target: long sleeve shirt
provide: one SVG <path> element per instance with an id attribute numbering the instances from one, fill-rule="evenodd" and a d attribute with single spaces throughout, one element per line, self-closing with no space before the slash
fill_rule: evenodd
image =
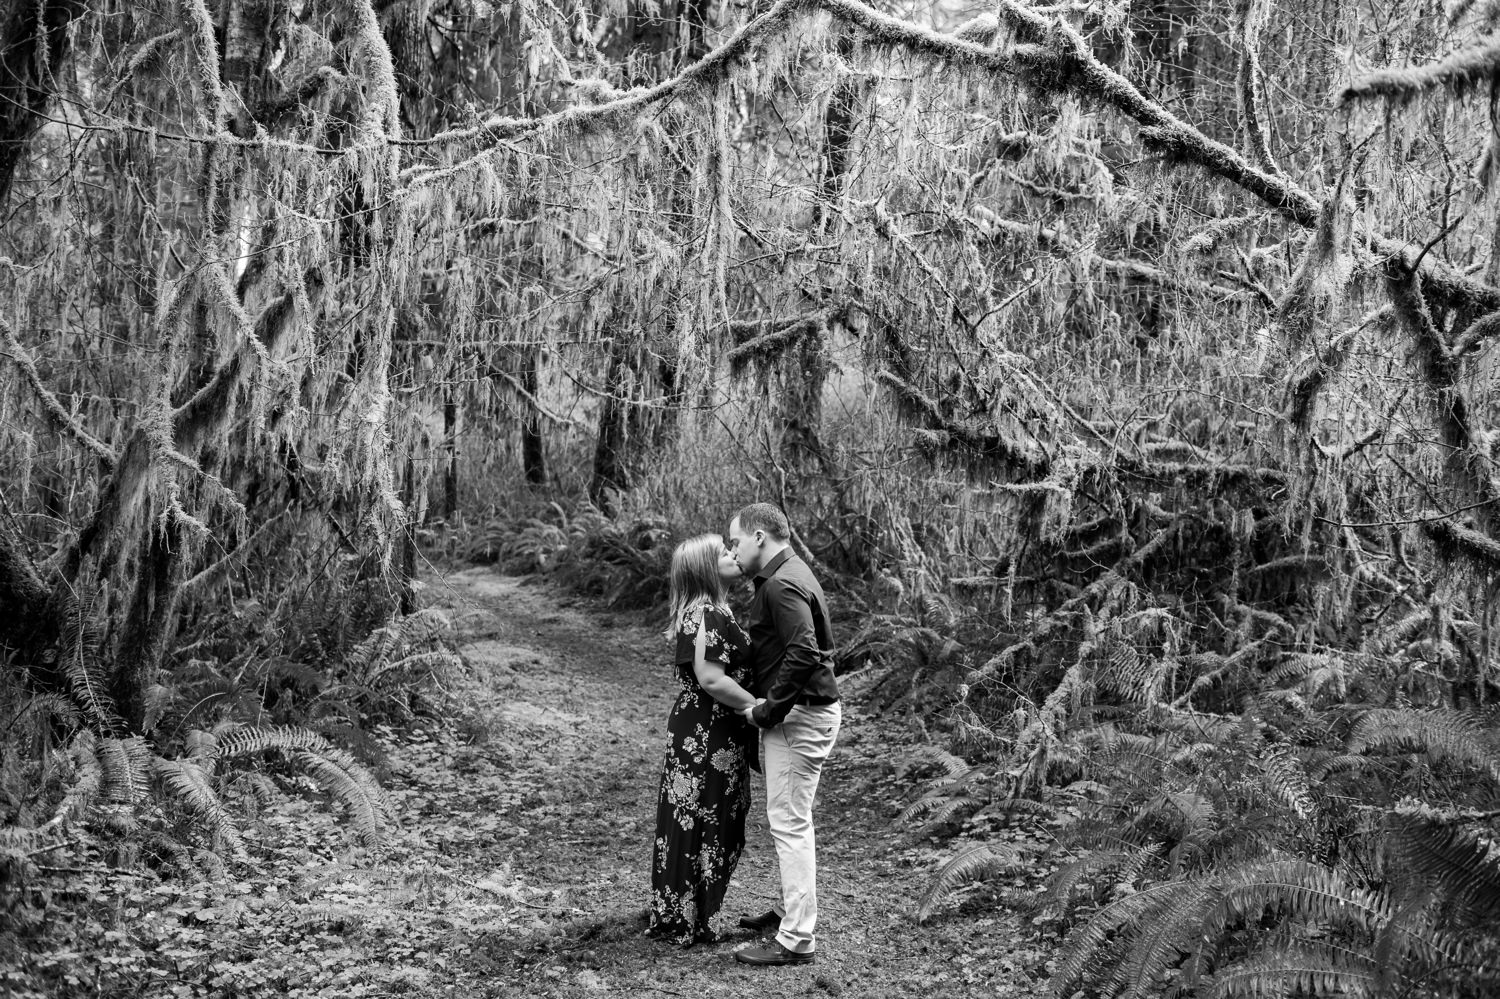
<path id="1" fill-rule="evenodd" d="M 753 579 L 755 593 L 748 617 L 748 630 L 751 640 L 753 672 L 752 693 L 766 700 L 751 713 L 756 724 L 764 728 L 780 724 L 796 704 L 830 704 L 840 699 L 832 663 L 834 647 L 823 590 L 807 565 L 787 548 L 770 561 Z"/>

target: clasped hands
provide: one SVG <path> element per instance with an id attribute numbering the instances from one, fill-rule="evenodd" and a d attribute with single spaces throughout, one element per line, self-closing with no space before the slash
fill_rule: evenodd
<path id="1" fill-rule="evenodd" d="M 742 709 L 738 712 L 751 726 L 759 728 L 752 714 L 754 708 L 765 702 L 766 698 L 757 698 L 754 704 Z"/>

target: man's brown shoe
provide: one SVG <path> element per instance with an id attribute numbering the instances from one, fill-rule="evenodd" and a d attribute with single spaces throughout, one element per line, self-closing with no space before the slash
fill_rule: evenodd
<path id="1" fill-rule="evenodd" d="M 746 948 L 733 953 L 738 962 L 752 965 L 767 966 L 798 965 L 811 964 L 815 962 L 815 952 L 801 953 L 790 951 L 778 942 L 772 942 L 770 946 Z"/>
<path id="2" fill-rule="evenodd" d="M 755 931 L 762 931 L 775 929 L 779 927 L 782 917 L 773 909 L 757 916 L 741 915 L 738 920 L 738 925 L 742 928 Z"/>

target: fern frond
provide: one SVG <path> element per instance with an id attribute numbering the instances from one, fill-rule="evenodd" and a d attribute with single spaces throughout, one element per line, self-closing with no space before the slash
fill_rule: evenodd
<path id="1" fill-rule="evenodd" d="M 953 803 L 960 802 L 959 808 L 966 807 L 978 808 L 987 801 L 989 796 L 976 788 L 983 784 L 990 776 L 988 772 L 975 769 L 966 769 L 955 780 L 946 777 L 937 779 L 932 787 L 919 799 L 902 811 L 900 818 L 904 821 L 909 821 L 938 812 L 951 816 L 956 810 L 949 807 Z M 932 823 L 938 823 L 944 819 L 934 819 Z"/>
<path id="2" fill-rule="evenodd" d="M 1106 726 L 1097 731 L 1080 733 L 1078 743 L 1089 751 L 1090 761 L 1122 770 L 1138 772 L 1140 776 L 1151 779 L 1157 770 L 1171 767 L 1170 752 L 1178 745 L 1175 739 L 1140 735 L 1122 732 L 1112 726 Z"/>
<path id="3" fill-rule="evenodd" d="M 1275 705 L 1290 711 L 1296 715 L 1307 717 L 1311 715 L 1311 709 L 1302 693 L 1293 690 L 1281 689 L 1263 691 L 1259 696 L 1259 701 L 1264 705 Z"/>
<path id="4" fill-rule="evenodd" d="M 350 808 L 356 830 L 364 842 L 378 841 L 381 826 L 391 811 L 388 797 L 372 776 L 347 752 L 336 747 L 315 732 L 294 727 L 255 727 L 230 733 L 219 740 L 215 758 L 227 760 L 273 750 L 299 764 L 322 786 Z"/>
<path id="5" fill-rule="evenodd" d="M 1155 836 L 1142 831 L 1138 823 L 1122 822 L 1119 816 L 1112 814 L 1089 815 L 1064 828 L 1060 839 L 1069 847 L 1094 851 L 1134 850 L 1148 846 L 1157 841 Z"/>
<path id="6" fill-rule="evenodd" d="M 1114 874 L 1117 887 L 1130 885 L 1133 892 L 1133 883 L 1140 878 L 1146 870 L 1161 861 L 1166 849 L 1162 843 L 1153 843 L 1136 849 L 1127 854 L 1127 861 Z"/>
<path id="7" fill-rule="evenodd" d="M 1283 920 L 1304 919 L 1322 925 L 1353 925 L 1369 933 L 1389 922 L 1391 916 L 1388 900 L 1376 893 L 1349 885 L 1338 871 L 1294 858 L 1253 861 L 1229 872 L 1223 880 L 1216 905 L 1205 913 L 1199 934 L 1205 945 L 1194 957 L 1194 970 L 1212 963 L 1212 957 L 1231 925 L 1256 924 L 1269 909 L 1278 912 Z"/>
<path id="8" fill-rule="evenodd" d="M 1062 865 L 1041 895 L 1040 901 L 1047 906 L 1064 905 L 1085 879 L 1096 880 L 1107 878 L 1114 882 L 1117 892 L 1128 888 L 1127 895 L 1135 892 L 1134 883 L 1148 867 L 1160 860 L 1164 849 L 1160 843 L 1141 847 L 1127 846 L 1123 848 L 1091 851 L 1079 859 Z"/>
<path id="9" fill-rule="evenodd" d="M 74 738 L 68 747 L 67 758 L 74 771 L 72 784 L 68 787 L 49 824 L 56 826 L 63 825 L 80 815 L 93 801 L 100 792 L 103 781 L 103 765 L 98 754 L 98 741 L 92 732 L 84 731 Z"/>
<path id="10" fill-rule="evenodd" d="M 967 848 L 948 860 L 939 871 L 924 893 L 917 910 L 917 922 L 924 922 L 947 896 L 961 884 L 983 879 L 1016 866 L 1019 857 L 1014 851 L 994 852 L 988 845 L 979 844 Z"/>
<path id="11" fill-rule="evenodd" d="M 59 637 L 56 668 L 62 673 L 69 690 L 85 714 L 92 719 L 101 731 L 111 733 L 119 731 L 121 726 L 113 703 L 106 692 L 107 684 L 97 664 L 99 640 L 97 629 L 87 621 L 82 611 L 71 603 L 63 615 L 63 626 Z"/>
<path id="12" fill-rule="evenodd" d="M 1408 644 L 1431 627 L 1433 623 L 1432 609 L 1428 606 L 1424 605 L 1418 607 L 1383 630 L 1379 636 L 1381 648 L 1390 649 L 1398 649 Z"/>
<path id="13" fill-rule="evenodd" d="M 1092 874 L 1101 873 L 1107 876 L 1112 869 L 1124 867 L 1138 851 L 1127 848 L 1118 850 L 1099 850 L 1091 851 L 1078 859 L 1061 865 L 1051 880 L 1042 900 L 1049 905 L 1065 904 L 1081 883 Z"/>
<path id="14" fill-rule="evenodd" d="M 941 769 L 948 778 L 958 780 L 968 776 L 972 769 L 971 765 L 958 756 L 934 746 L 923 746 L 916 750 L 897 769 L 897 776 L 902 777 L 923 765 L 935 765 Z"/>
<path id="15" fill-rule="evenodd" d="M 1189 882 L 1191 888 L 1170 907 L 1157 912 L 1155 918 L 1137 928 L 1131 945 L 1129 959 L 1121 969 L 1125 999 L 1143 999 L 1160 994 L 1162 981 L 1170 969 L 1175 968 L 1198 940 L 1198 928 L 1204 913 L 1216 900 L 1206 881 Z"/>
<path id="16" fill-rule="evenodd" d="M 442 643 L 452 639 L 454 632 L 453 620 L 444 610 L 437 608 L 424 608 L 404 617 L 395 619 L 402 639 L 410 647 Z"/>
<path id="17" fill-rule="evenodd" d="M 198 865 L 208 874 L 207 880 L 222 882 L 228 877 L 228 868 L 223 858 L 213 850 L 200 848 L 193 851 L 193 856 Z"/>
<path id="18" fill-rule="evenodd" d="M 1354 997 L 1372 995 L 1378 980 L 1377 968 L 1367 955 L 1326 941 L 1311 942 L 1303 941 L 1272 952 L 1263 951 L 1222 969 L 1206 979 L 1203 983 L 1212 999 L 1267 999 L 1284 996 L 1321 997 L 1325 996 Z"/>
<path id="19" fill-rule="evenodd" d="M 1234 738 L 1243 731 L 1243 722 L 1239 716 L 1221 715 L 1201 711 L 1177 709 L 1164 705 L 1153 706 L 1149 713 L 1149 719 L 1163 731 L 1160 738 L 1167 742 L 1174 743 L 1185 737 L 1191 738 L 1197 742 L 1221 743 Z"/>
<path id="20" fill-rule="evenodd" d="M 1353 726 L 1347 747 L 1349 754 L 1364 754 L 1372 750 L 1427 751 L 1439 760 L 1448 759 L 1486 772 L 1495 780 L 1500 781 L 1500 756 L 1481 741 L 1483 729 L 1474 717 L 1461 712 L 1444 709 L 1384 708 L 1366 711 Z"/>
<path id="21" fill-rule="evenodd" d="M 389 673 L 406 673 L 418 675 L 435 676 L 461 669 L 464 661 L 456 654 L 443 649 L 416 653 L 392 660 L 383 665 L 371 669 L 365 676 L 365 683 L 372 684 L 379 678 Z"/>
<path id="22" fill-rule="evenodd" d="M 345 672 L 357 676 L 362 676 L 387 661 L 393 653 L 398 653 L 401 647 L 400 630 L 394 621 L 385 626 L 375 629 L 346 655 L 344 665 Z"/>
<path id="23" fill-rule="evenodd" d="M 1315 817 L 1318 805 L 1307 775 L 1300 762 L 1283 747 L 1278 747 L 1266 754 L 1262 761 L 1265 783 L 1273 796 L 1291 808 L 1298 817 L 1307 822 Z"/>
<path id="24" fill-rule="evenodd" d="M 219 740 L 214 733 L 199 729 L 190 730 L 184 741 L 190 759 L 203 770 L 207 776 L 212 777 L 218 757 Z"/>
<path id="25" fill-rule="evenodd" d="M 1147 806 L 1145 815 L 1158 814 L 1165 806 L 1169 806 L 1181 820 L 1178 824 L 1179 836 L 1184 841 L 1201 842 L 1206 832 L 1212 828 L 1218 817 L 1218 807 L 1212 798 L 1197 791 L 1182 790 L 1169 792 L 1156 796 Z"/>
<path id="26" fill-rule="evenodd" d="M 239 855 L 243 850 L 239 833 L 209 781 L 209 777 L 198 764 L 190 760 L 170 760 L 158 757 L 155 762 L 157 774 L 161 779 L 164 787 L 186 806 L 188 810 L 207 824 L 218 842 L 226 844 L 232 852 Z"/>
<path id="27" fill-rule="evenodd" d="M 936 829 L 952 821 L 962 813 L 971 813 L 981 807 L 984 803 L 983 799 L 967 796 L 960 796 L 948 800 L 932 812 L 924 827 L 928 830 Z"/>
<path id="28" fill-rule="evenodd" d="M 99 740 L 97 750 L 101 771 L 101 793 L 107 803 L 132 806 L 145 798 L 148 777 L 151 770 L 153 755 L 140 736 L 127 739 L 110 738 Z"/>
<path id="29" fill-rule="evenodd" d="M 1039 801 L 1023 798 L 1008 797 L 989 801 L 983 811 L 988 814 L 1052 817 L 1058 813 L 1059 805 L 1049 801 Z"/>
<path id="30" fill-rule="evenodd" d="M 1186 772 L 1200 772 L 1206 762 L 1219 756 L 1222 748 L 1216 743 L 1198 742 L 1176 748 L 1166 759 L 1171 767 Z"/>
<path id="31" fill-rule="evenodd" d="M 1200 884 L 1178 880 L 1162 883 L 1110 902 L 1070 932 L 1063 942 L 1053 980 L 1060 993 L 1085 976 L 1085 969 L 1095 962 L 1101 952 L 1123 929 L 1145 925 L 1163 911 L 1169 911 L 1201 895 L 1203 889 Z"/>
<path id="32" fill-rule="evenodd" d="M 1500 914 L 1500 844 L 1489 837 L 1433 815 L 1398 811 L 1393 813 L 1390 832 L 1386 844 L 1394 869 L 1436 887 L 1440 894 L 1468 908 L 1478 916 L 1492 918 Z"/>
<path id="33" fill-rule="evenodd" d="M 176 698 L 176 689 L 160 684 L 152 684 L 145 690 L 145 712 L 142 727 L 145 732 L 149 733 L 154 731 L 164 715 Z"/>
<path id="34" fill-rule="evenodd" d="M 383 824 L 388 816 L 389 810 L 385 796 L 373 779 L 346 754 L 336 751 L 334 755 L 303 750 L 292 755 L 317 782 L 345 804 L 350 810 L 356 831 L 364 843 L 378 842 Z M 339 763 L 338 756 L 343 756 L 344 763 Z"/>
<path id="35" fill-rule="evenodd" d="M 76 705 L 63 696 L 53 693 L 42 693 L 31 696 L 16 714 L 16 721 L 44 722 L 51 717 L 61 721 L 69 728 L 77 728 L 82 722 L 82 715 Z"/>
<path id="36" fill-rule="evenodd" d="M 299 750 L 318 751 L 332 746 L 323 736 L 304 728 L 289 726 L 252 726 L 238 729 L 218 737 L 218 743 L 214 754 L 217 759 L 227 760 L 250 756 L 267 751 L 293 752 Z"/>
<path id="37" fill-rule="evenodd" d="M 1364 769 L 1370 765 L 1370 758 L 1361 755 L 1341 754 L 1324 761 L 1314 770 L 1314 775 L 1317 780 L 1322 781 L 1339 774 L 1353 772 Z"/>
<path id="38" fill-rule="evenodd" d="M 1325 654 L 1293 653 L 1285 655 L 1280 665 L 1273 668 L 1265 675 L 1265 681 L 1268 686 L 1277 686 L 1291 679 L 1303 677 L 1319 666 L 1325 664 L 1329 657 Z"/>

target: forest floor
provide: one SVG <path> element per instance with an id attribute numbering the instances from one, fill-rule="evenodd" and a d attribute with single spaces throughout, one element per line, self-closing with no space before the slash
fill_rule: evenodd
<path id="1" fill-rule="evenodd" d="M 923 742 L 912 721 L 867 717 L 854 698 L 820 786 L 817 808 L 820 914 L 817 963 L 798 968 L 750 968 L 733 961 L 732 951 L 759 938 L 735 927 L 736 916 L 768 909 L 777 891 L 777 868 L 756 782 L 747 846 L 718 924 L 733 934 L 725 944 L 681 949 L 643 937 L 658 780 L 668 714 L 676 689 L 662 639 L 637 612 L 615 613 L 532 578 L 505 577 L 488 568 L 467 568 L 427 579 L 426 604 L 449 612 L 468 668 L 450 691 L 447 718 L 375 728 L 367 754 L 393 801 L 394 825 L 377 847 L 356 847 L 341 808 L 312 792 L 271 802 L 244 833 L 256 861 L 228 879 L 189 885 L 115 867 L 56 868 L 61 893 L 88 902 L 65 910 L 23 952 L 12 951 L 0 931 L 0 984 L 24 996 L 448 997 L 736 996 L 1043 996 L 1051 940 L 994 903 L 992 888 L 970 889 L 923 926 L 914 921 L 915 906 L 935 867 L 955 846 L 916 839 L 896 816 L 922 789 L 901 767 Z M 1045 869 L 1017 872 L 1013 884 L 1035 886 Z M 1040 845 L 1017 833 L 1007 845 L 1036 852 Z"/>

